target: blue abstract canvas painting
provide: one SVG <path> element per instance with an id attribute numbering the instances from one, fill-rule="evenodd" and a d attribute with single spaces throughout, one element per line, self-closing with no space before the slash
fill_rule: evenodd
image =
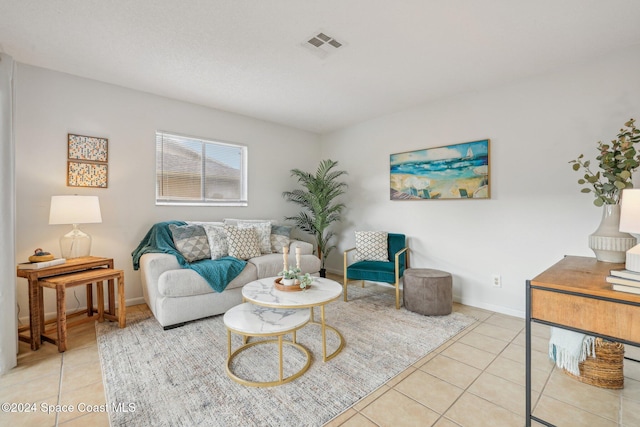
<path id="1" fill-rule="evenodd" d="M 486 199 L 490 197 L 489 174 L 489 139 L 431 148 L 408 152 L 394 154 L 390 154 L 390 200 L 453 199 Z"/>

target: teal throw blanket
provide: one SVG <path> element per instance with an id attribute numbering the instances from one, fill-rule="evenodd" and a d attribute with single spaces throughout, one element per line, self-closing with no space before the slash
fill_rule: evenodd
<path id="1" fill-rule="evenodd" d="M 187 224 L 182 221 L 167 221 L 154 224 L 142 240 L 136 249 L 132 253 L 134 270 L 138 270 L 141 256 L 146 253 L 165 253 L 175 255 L 182 268 L 189 268 L 195 271 L 203 277 L 215 292 L 223 292 L 226 287 L 233 279 L 239 275 L 246 265 L 246 261 L 241 260 L 234 257 L 227 256 L 216 260 L 207 259 L 189 263 L 175 247 L 171 233 L 169 229 L 170 223 L 178 226 Z"/>

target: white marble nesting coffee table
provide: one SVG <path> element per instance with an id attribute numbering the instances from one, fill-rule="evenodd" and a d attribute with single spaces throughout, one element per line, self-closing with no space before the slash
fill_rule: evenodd
<path id="1" fill-rule="evenodd" d="M 226 369 L 228 376 L 240 384 L 258 387 L 266 387 L 284 384 L 298 378 L 310 367 L 311 357 L 308 350 L 296 342 L 296 331 L 307 324 L 310 319 L 310 312 L 292 309 L 278 309 L 267 307 L 262 307 L 247 303 L 243 303 L 230 309 L 225 313 L 223 318 L 226 329 L 227 327 L 228 355 Z M 239 377 L 232 371 L 231 366 L 233 360 L 239 353 L 253 346 L 273 343 L 277 342 L 279 352 L 279 376 L 277 381 L 252 381 Z M 306 364 L 295 373 L 285 378 L 283 366 L 283 344 L 295 347 L 306 357 Z M 239 348 L 232 352 L 231 341 L 232 332 L 241 335 L 243 339 L 243 343 Z M 247 337 L 273 337 L 277 336 L 277 340 L 273 339 L 261 340 L 247 343 Z M 293 336 L 291 341 L 284 341 L 283 336 L 289 333 Z"/>
<path id="2" fill-rule="evenodd" d="M 310 323 L 319 324 L 321 328 L 323 359 L 324 363 L 339 354 L 344 347 L 345 343 L 344 338 L 338 330 L 326 324 L 325 317 L 325 305 L 337 299 L 341 296 L 343 288 L 339 283 L 329 279 L 315 277 L 309 289 L 296 292 L 289 292 L 277 290 L 274 286 L 275 277 L 253 281 L 244 286 L 242 290 L 243 299 L 255 305 L 280 309 L 310 309 Z M 340 341 L 338 348 L 332 353 L 327 356 L 326 341 L 326 332 L 327 328 L 336 334 Z M 321 313 L 320 322 L 314 321 L 313 308 L 319 306 Z"/>

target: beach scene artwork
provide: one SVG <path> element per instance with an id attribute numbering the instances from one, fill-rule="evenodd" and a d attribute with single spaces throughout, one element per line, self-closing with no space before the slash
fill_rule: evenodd
<path id="1" fill-rule="evenodd" d="M 414 151 L 394 154 L 390 154 L 390 200 L 451 199 L 486 199 L 490 197 L 489 178 L 489 139 L 477 141 L 425 149 Z"/>

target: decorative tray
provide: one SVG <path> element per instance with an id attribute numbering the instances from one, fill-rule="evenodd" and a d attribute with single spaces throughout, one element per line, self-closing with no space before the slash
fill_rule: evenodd
<path id="1" fill-rule="evenodd" d="M 275 279 L 274 283 L 274 287 L 278 290 L 286 292 L 290 292 L 303 291 L 310 288 L 310 284 L 305 288 L 300 288 L 300 283 L 297 279 L 295 284 L 287 286 L 280 283 L 282 279 L 281 277 Z"/>
<path id="2" fill-rule="evenodd" d="M 41 248 L 37 248 L 34 252 L 34 255 L 29 256 L 29 262 L 33 263 L 38 262 L 42 262 L 49 261 L 54 259 L 54 255 L 48 252 L 43 251 Z"/>

